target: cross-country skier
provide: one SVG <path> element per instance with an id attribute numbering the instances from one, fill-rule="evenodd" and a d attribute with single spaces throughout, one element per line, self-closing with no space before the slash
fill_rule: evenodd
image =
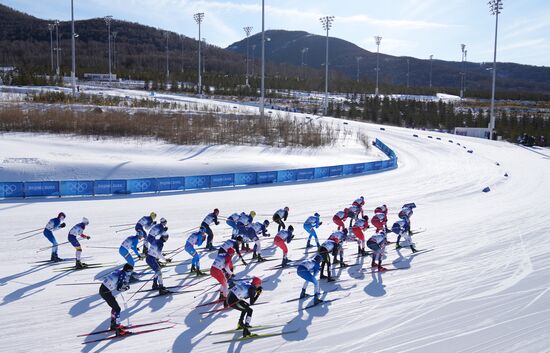
<path id="1" fill-rule="evenodd" d="M 232 237 L 236 235 L 238 231 L 237 226 L 237 222 L 240 216 L 238 213 L 233 213 L 227 218 L 226 223 L 226 224 L 230 226 L 232 230 Z"/>
<path id="2" fill-rule="evenodd" d="M 368 228 L 369 228 L 369 225 L 368 220 L 369 222 L 368 215 L 367 217 L 366 215 L 361 218 L 357 220 L 351 229 L 354 236 L 356 237 L 358 245 L 358 255 L 366 255 L 365 248 L 365 236 L 363 232 Z"/>
<path id="3" fill-rule="evenodd" d="M 82 221 L 71 228 L 68 235 L 68 240 L 74 247 L 76 251 L 75 257 L 76 259 L 76 264 L 75 266 L 78 270 L 88 266 L 87 264 L 80 262 L 81 258 L 82 248 L 77 238 L 78 237 L 89 240 L 91 237 L 83 233 L 86 227 L 89 223 L 89 220 L 85 217 L 83 217 Z"/>
<path id="4" fill-rule="evenodd" d="M 121 309 L 113 294 L 114 291 L 123 292 L 130 288 L 129 282 L 132 275 L 133 267 L 129 264 L 125 264 L 122 270 L 117 270 L 108 275 L 103 281 L 99 289 L 99 294 L 111 308 L 111 319 L 110 330 L 115 331 L 117 336 L 122 336 L 128 333 L 127 332 L 124 326 L 120 324 L 120 315 Z"/>
<path id="5" fill-rule="evenodd" d="M 350 218 L 350 222 L 349 227 L 351 228 L 352 225 L 355 220 L 359 219 L 359 216 L 363 217 L 363 211 L 361 207 L 361 206 L 354 204 L 348 208 L 348 218 Z"/>
<path id="6" fill-rule="evenodd" d="M 355 200 L 352 204 L 352 205 L 361 207 L 361 208 L 363 207 L 365 203 L 364 196 L 361 196 Z"/>
<path id="7" fill-rule="evenodd" d="M 162 252 L 164 243 L 168 240 L 169 236 L 165 231 L 159 239 L 155 239 L 149 244 L 149 248 L 148 253 L 146 258 L 146 262 L 155 273 L 153 280 L 152 290 L 158 289 L 160 295 L 167 294 L 171 292 L 165 288 L 163 284 L 163 280 L 162 276 L 161 267 L 158 260 L 162 260 L 166 262 L 171 262 L 172 260 L 168 258 L 165 258 Z"/>
<path id="8" fill-rule="evenodd" d="M 306 248 L 308 248 L 312 246 L 310 243 L 312 237 L 313 237 L 318 248 L 320 245 L 318 239 L 318 237 L 316 233 L 315 228 L 317 228 L 323 223 L 320 221 L 320 217 L 319 213 L 315 213 L 314 215 L 307 218 L 303 225 L 304 229 L 308 232 L 309 236 L 307 241 Z"/>
<path id="9" fill-rule="evenodd" d="M 210 273 L 212 277 L 216 279 L 220 284 L 220 295 L 219 300 L 225 300 L 228 295 L 228 280 L 234 276 L 233 271 L 233 267 L 232 258 L 235 253 L 235 248 L 229 248 L 227 253 L 222 253 L 218 254 L 213 263 L 210 269 Z"/>
<path id="10" fill-rule="evenodd" d="M 200 271 L 200 255 L 196 252 L 195 246 L 200 247 L 206 238 L 207 232 L 204 227 L 200 227 L 199 231 L 192 233 L 188 238 L 185 245 L 185 251 L 192 256 L 192 261 L 191 272 L 196 274 L 197 276 L 201 276 L 206 275 L 205 273 Z"/>
<path id="11" fill-rule="evenodd" d="M 150 229 L 148 234 L 144 242 L 143 250 L 143 254 L 147 256 L 147 251 L 149 247 L 149 246 L 155 239 L 159 239 L 162 235 L 166 233 L 168 229 L 168 227 L 166 227 L 167 221 L 165 218 L 161 218 L 159 224 L 156 224 Z"/>
<path id="12" fill-rule="evenodd" d="M 132 256 L 131 252 L 132 250 L 138 259 L 142 259 L 143 257 L 139 252 L 137 248 L 138 243 L 144 238 L 141 234 L 137 233 L 136 235 L 127 237 L 122 243 L 119 249 L 119 254 L 124 258 L 127 263 L 133 267 L 135 266 L 135 261 Z"/>
<path id="13" fill-rule="evenodd" d="M 387 224 L 387 219 L 386 214 L 385 214 L 381 212 L 379 213 L 375 213 L 371 220 L 372 225 L 376 228 L 376 232 L 387 231 L 386 222 Z"/>
<path id="14" fill-rule="evenodd" d="M 346 208 L 342 211 L 340 211 L 336 213 L 333 217 L 333 222 L 338 226 L 338 230 L 342 230 L 346 228 L 345 223 L 343 223 L 347 220 L 348 216 L 349 209 L 347 208 Z"/>
<path id="15" fill-rule="evenodd" d="M 411 236 L 410 227 L 408 222 L 408 218 L 404 218 L 395 222 L 392 227 L 392 232 L 398 235 L 396 243 L 396 249 L 400 249 L 402 247 L 399 242 L 402 236 L 404 237 L 406 242 L 412 251 L 413 253 L 417 252 L 415 245 L 412 241 Z"/>
<path id="16" fill-rule="evenodd" d="M 344 243 L 347 239 L 347 233 L 348 233 L 347 229 L 342 230 L 344 231 L 335 231 L 330 235 L 328 239 L 334 241 L 338 246 L 337 254 L 339 254 L 340 260 L 337 259 L 337 255 L 334 255 L 334 259 L 333 263 L 336 264 L 340 264 L 341 267 L 347 267 L 348 265 L 344 263 L 343 259 L 344 251 L 343 247 Z"/>
<path id="17" fill-rule="evenodd" d="M 381 206 L 376 207 L 374 211 L 375 214 L 382 213 L 387 217 L 388 209 L 386 205 L 385 204 Z"/>
<path id="18" fill-rule="evenodd" d="M 336 241 L 329 239 L 323 243 L 320 247 L 318 251 L 322 258 L 321 269 L 320 279 L 328 278 L 328 281 L 333 281 L 331 273 L 331 264 L 330 257 L 331 253 L 334 257 L 338 254 L 339 245 Z M 327 273 L 326 277 L 323 273 L 326 264 L 327 269 Z"/>
<path id="19" fill-rule="evenodd" d="M 156 212 L 151 212 L 149 216 L 144 216 L 138 220 L 138 221 L 135 226 L 136 235 L 137 234 L 142 235 L 140 236 L 145 237 L 147 236 L 147 232 L 150 228 L 156 224 L 155 220 L 157 216 Z"/>
<path id="20" fill-rule="evenodd" d="M 239 257 L 240 258 L 242 263 L 246 266 L 247 262 L 243 259 L 242 255 L 240 252 L 240 247 L 243 241 L 243 237 L 241 235 L 237 235 L 234 239 L 229 239 L 224 242 L 220 247 L 218 250 L 218 254 L 227 253 L 229 248 L 234 248 L 236 253 Z"/>
<path id="21" fill-rule="evenodd" d="M 58 252 L 58 244 L 54 235 L 53 232 L 57 230 L 65 227 L 67 225 L 63 222 L 66 217 L 65 213 L 60 212 L 57 217 L 49 220 L 43 231 L 44 236 L 52 243 L 51 252 L 51 257 L 50 261 L 58 262 L 63 260 L 58 257 L 57 250 Z"/>
<path id="22" fill-rule="evenodd" d="M 215 208 L 212 213 L 209 213 L 203 220 L 200 227 L 204 227 L 206 231 L 207 235 L 207 240 L 206 249 L 211 250 L 215 250 L 215 249 L 212 243 L 213 241 L 213 235 L 214 237 L 212 230 L 210 226 L 213 222 L 216 226 L 217 225 L 219 224 L 218 217 L 219 213 L 219 209 Z"/>
<path id="23" fill-rule="evenodd" d="M 241 236 L 246 233 L 246 228 L 252 223 L 256 213 L 255 211 L 250 211 L 249 215 L 244 212 L 241 213 L 235 223 L 235 226 L 232 237 L 234 240 L 238 235 L 242 235 Z"/>
<path id="24" fill-rule="evenodd" d="M 289 209 L 288 205 L 282 209 L 277 210 L 274 214 L 272 218 L 274 222 L 278 224 L 278 232 L 282 229 L 286 229 L 286 227 L 284 221 L 286 221 L 288 217 Z"/>
<path id="25" fill-rule="evenodd" d="M 320 270 L 320 264 L 322 260 L 322 256 L 320 254 L 316 254 L 314 257 L 305 260 L 300 263 L 297 268 L 297 275 L 304 279 L 305 281 L 300 294 L 300 299 L 305 298 L 306 296 L 306 289 L 310 281 L 314 286 L 314 304 L 317 304 L 323 301 L 319 297 L 320 292 L 320 288 L 319 283 L 316 278 Z"/>
<path id="26" fill-rule="evenodd" d="M 387 270 L 382 265 L 382 258 L 384 254 L 384 250 L 387 243 L 386 234 L 383 230 L 374 235 L 367 241 L 367 245 L 372 251 L 372 260 L 371 267 L 374 268 L 376 267 L 376 261 L 378 261 L 377 269 L 382 272 Z"/>
<path id="27" fill-rule="evenodd" d="M 243 329 L 243 338 L 251 335 L 250 331 L 249 331 L 253 310 L 250 306 L 254 305 L 262 291 L 262 280 L 258 277 L 253 277 L 251 281 L 244 281 L 240 282 L 230 289 L 227 301 L 228 306 L 237 310 L 241 311 L 237 329 Z M 249 304 L 244 300 L 250 299 Z"/>
<path id="28" fill-rule="evenodd" d="M 265 219 L 263 223 L 257 222 L 252 223 L 247 229 L 243 237 L 243 242 L 247 243 L 248 242 L 254 242 L 253 254 L 252 259 L 256 259 L 258 263 L 266 260 L 261 256 L 261 241 L 259 236 L 260 234 L 267 238 L 271 235 L 267 232 L 267 228 L 269 225 L 269 221 Z"/>
<path id="29" fill-rule="evenodd" d="M 284 229 L 279 231 L 275 237 L 274 240 L 274 244 L 278 247 L 283 251 L 283 258 L 281 266 L 285 268 L 289 261 L 290 262 L 287 257 L 288 251 L 287 245 L 284 243 L 290 243 L 292 240 L 294 236 L 293 235 L 293 230 L 294 230 L 293 226 L 289 226 L 286 230 Z"/>

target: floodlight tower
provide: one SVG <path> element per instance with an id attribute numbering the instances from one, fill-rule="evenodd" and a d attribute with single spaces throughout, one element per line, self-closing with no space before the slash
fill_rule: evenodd
<path id="1" fill-rule="evenodd" d="M 111 37 L 112 35 L 113 43 L 113 69 L 117 70 L 116 69 L 117 65 L 117 59 L 116 44 L 116 40 L 118 33 L 117 31 L 113 31 Z"/>
<path id="2" fill-rule="evenodd" d="M 328 106 L 328 83 L 329 77 L 328 79 L 329 70 L 328 72 L 329 64 L 329 31 L 331 27 L 334 20 L 334 16 L 325 16 L 320 18 L 321 23 L 323 28 L 326 32 L 326 49 L 325 72 L 325 96 L 323 110 L 325 115 L 327 114 Z"/>
<path id="3" fill-rule="evenodd" d="M 463 98 L 464 96 L 464 56 L 466 44 L 461 44 L 462 56 L 461 63 L 461 67 L 462 67 L 461 71 L 460 92 L 460 98 Z"/>
<path id="4" fill-rule="evenodd" d="M 253 27 L 249 26 L 247 26 L 243 28 L 244 32 L 245 30 L 247 47 L 246 52 L 246 86 L 249 86 L 249 37 Z"/>
<path id="5" fill-rule="evenodd" d="M 53 29 L 55 28 L 55 24 L 51 23 L 48 24 L 48 29 L 50 33 L 50 47 L 51 65 L 51 71 L 53 74 L 54 68 L 53 49 Z"/>
<path id="6" fill-rule="evenodd" d="M 430 68 L 429 83 L 429 87 L 432 88 L 432 69 L 433 55 L 430 55 Z"/>
<path id="7" fill-rule="evenodd" d="M 113 81 L 112 80 L 112 76 L 111 59 L 111 34 L 110 30 L 111 28 L 111 24 L 113 16 L 105 16 L 104 19 L 108 29 L 108 57 L 109 77 L 109 82 Z"/>
<path id="8" fill-rule="evenodd" d="M 308 52 L 309 48 L 306 47 L 301 49 L 301 60 L 302 74 L 304 81 L 305 79 L 305 64 L 306 66 L 304 59 L 306 53 Z"/>
<path id="9" fill-rule="evenodd" d="M 466 49 L 464 52 L 464 68 L 463 75 L 464 79 L 463 86 L 464 95 L 466 95 L 466 74 L 467 70 L 466 66 L 467 62 L 467 55 L 468 51 Z"/>
<path id="10" fill-rule="evenodd" d="M 71 0 L 71 40 L 72 62 L 72 69 L 71 73 L 72 89 L 72 93 L 74 97 L 76 94 L 76 53 L 75 42 L 76 36 L 77 36 L 75 32 L 74 13 L 74 0 Z"/>
<path id="11" fill-rule="evenodd" d="M 379 85 L 378 87 L 379 81 L 379 49 L 382 38 L 381 36 L 376 36 L 374 37 L 377 47 L 377 57 L 376 76 L 376 82 L 375 95 L 378 96 L 379 92 Z"/>
<path id="12" fill-rule="evenodd" d="M 265 39 L 266 41 L 265 34 L 265 0 L 262 0 L 262 29 L 261 52 L 261 82 L 260 113 L 260 117 L 263 119 L 265 116 Z"/>
<path id="13" fill-rule="evenodd" d="M 198 25 L 199 32 L 198 39 L 198 94 L 202 96 L 202 85 L 201 64 L 201 24 L 204 18 L 205 14 L 203 13 L 197 13 L 193 15 L 194 19 Z"/>
<path id="14" fill-rule="evenodd" d="M 58 20 L 57 20 L 53 23 L 55 24 L 56 32 L 56 75 L 58 78 L 60 74 L 60 70 L 59 51 L 60 51 L 59 46 L 59 25 L 60 21 Z"/>
<path id="15" fill-rule="evenodd" d="M 489 2 L 491 14 L 495 16 L 495 30 L 494 53 L 493 66 L 492 91 L 491 103 L 490 118 L 490 127 L 489 125 L 490 133 L 490 139 L 493 139 L 493 134 L 495 127 L 495 121 L 494 104 L 495 96 L 496 74 L 496 66 L 497 44 L 498 22 L 498 16 L 503 8 L 502 0 L 491 0 Z"/>
<path id="16" fill-rule="evenodd" d="M 357 68 L 357 74 L 356 81 L 359 82 L 360 72 L 360 61 L 362 61 L 363 57 L 359 56 L 357 58 L 356 56 Z"/>

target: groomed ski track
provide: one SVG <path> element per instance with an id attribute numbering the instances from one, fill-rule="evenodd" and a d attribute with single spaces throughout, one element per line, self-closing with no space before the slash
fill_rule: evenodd
<path id="1" fill-rule="evenodd" d="M 397 153 L 400 168 L 384 173 L 319 182 L 198 192 L 97 199 L 61 199 L 4 201 L 0 203 L 0 222 L 3 226 L 3 245 L 0 249 L 0 324 L 2 328 L 1 351 L 10 352 L 254 352 L 544 352 L 550 347 L 550 211 L 550 159 L 511 144 L 422 131 L 388 127 L 382 132 L 377 125 L 349 122 L 349 126 L 365 130 L 371 138 L 378 137 Z M 402 249 L 398 267 L 411 266 L 408 270 L 369 274 L 362 273 L 359 266 L 335 271 L 344 281 L 322 285 L 322 289 L 342 288 L 327 294 L 327 299 L 346 297 L 332 303 L 305 310 L 296 310 L 310 301 L 282 303 L 298 295 L 303 282 L 295 274 L 295 268 L 266 272 L 275 262 L 236 267 L 238 276 L 259 275 L 264 279 L 264 291 L 259 300 L 271 303 L 255 307 L 252 324 L 263 325 L 282 324 L 278 331 L 300 329 L 296 333 L 256 340 L 212 345 L 221 338 L 208 333 L 233 329 L 237 323 L 238 311 L 223 312 L 203 318 L 195 305 L 215 299 L 216 294 L 211 292 L 196 298 L 194 293 L 143 301 L 129 300 L 126 309 L 120 296 L 123 322 L 139 323 L 168 319 L 177 324 L 174 328 L 124 339 L 85 345 L 77 335 L 101 329 L 108 325 L 109 308 L 97 295 L 98 286 L 55 286 L 59 283 L 87 282 L 107 274 L 113 267 L 56 273 L 51 266 L 34 267 L 28 263 L 48 257 L 48 252 L 36 254 L 35 249 L 49 245 L 41 235 L 18 243 L 12 235 L 42 226 L 60 211 L 67 213 L 68 228 L 83 216 L 90 218 L 89 241 L 82 241 L 85 256 L 93 256 L 92 262 L 121 261 L 116 250 L 93 249 L 86 246 L 118 246 L 128 232 L 115 233 L 110 225 L 133 222 L 153 210 L 168 221 L 170 238 L 165 248 L 174 249 L 184 245 L 186 235 L 182 231 L 199 225 L 205 214 L 217 206 L 224 216 L 236 211 L 255 210 L 259 219 L 270 218 L 274 211 L 286 205 L 290 207 L 289 221 L 294 223 L 299 238 L 305 235 L 300 223 L 316 210 L 321 214 L 323 223 L 318 232 L 322 241 L 333 231 L 332 215 L 361 195 L 365 196 L 367 214 L 381 203 L 388 204 L 390 225 L 396 218 L 396 212 L 403 203 L 414 202 L 418 205 L 412 219 L 412 228 L 426 227 L 427 231 L 413 236 L 419 249 L 434 248 L 431 252 L 411 257 L 409 249 Z M 189 256 L 183 252 L 173 259 L 184 263 L 166 271 L 166 275 L 189 270 Z M 289 244 L 289 259 L 303 258 L 304 239 Z M 348 263 L 355 263 L 356 244 L 348 242 L 345 254 Z M 230 234 L 223 223 L 213 228 L 218 242 Z M 389 245 L 386 262 L 398 261 L 400 255 Z M 166 277 L 166 286 L 181 284 L 185 276 Z M 73 247 L 61 246 L 60 257 L 74 257 Z M 59 242 L 66 241 L 66 230 L 55 233 Z M 202 257 L 202 269 L 208 269 L 212 259 Z M 270 246 L 273 238 L 263 238 L 264 247 Z M 480 192 L 486 185 L 492 189 L 489 193 Z M 264 254 L 273 255 L 273 248 L 267 248 Z M 141 287 L 139 283 L 132 286 L 131 293 Z M 88 295 L 92 297 L 67 302 Z M 273 256 L 282 257 L 279 249 Z M 364 257 L 365 267 L 371 260 Z M 271 235 L 277 232 L 272 224 Z"/>

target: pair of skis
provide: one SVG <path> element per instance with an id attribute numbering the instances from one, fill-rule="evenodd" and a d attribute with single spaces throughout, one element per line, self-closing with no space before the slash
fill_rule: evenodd
<path id="1" fill-rule="evenodd" d="M 127 326 L 126 329 L 134 329 L 151 326 L 163 324 L 168 324 L 162 327 L 133 331 L 128 331 L 123 335 L 118 336 L 115 334 L 100 338 L 96 339 L 88 340 L 85 341 L 81 344 L 87 344 L 110 340 L 119 339 L 142 334 L 165 330 L 175 327 L 177 325 L 167 320 L 161 320 L 163 321 L 149 322 L 151 323 L 138 324 Z M 109 329 L 107 330 L 101 330 L 79 335 L 76 337 L 86 337 L 98 335 L 103 334 L 111 333 L 114 331 Z"/>

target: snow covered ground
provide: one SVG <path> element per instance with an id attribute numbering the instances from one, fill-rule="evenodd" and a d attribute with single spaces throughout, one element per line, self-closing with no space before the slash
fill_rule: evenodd
<path id="1" fill-rule="evenodd" d="M 348 126 L 365 130 L 371 138 L 379 138 L 397 153 L 400 168 L 385 173 L 319 182 L 173 194 L 80 199 L 18 200 L 0 202 L 0 224 L 4 225 L 4 243 L 0 250 L 0 325 L 3 329 L 0 346 L 4 352 L 121 352 L 125 351 L 168 352 L 441 352 L 547 352 L 550 345 L 550 242 L 547 237 L 550 232 L 550 153 L 530 150 L 506 143 L 435 133 L 429 133 L 389 127 L 382 131 L 375 125 L 350 122 Z M 194 308 L 199 304 L 218 297 L 216 292 L 196 292 L 147 300 L 139 293 L 123 307 L 122 318 L 133 323 L 169 320 L 177 325 L 167 330 L 119 340 L 84 345 L 77 335 L 106 327 L 109 320 L 109 308 L 96 293 L 100 284 L 68 286 L 61 285 L 98 280 L 116 266 L 73 272 L 55 272 L 61 265 L 40 265 L 32 262 L 48 258 L 47 252 L 36 253 L 36 249 L 50 244 L 41 235 L 18 242 L 13 234 L 41 227 L 61 210 L 67 213 L 70 226 L 85 216 L 91 219 L 88 234 L 93 238 L 83 242 L 87 262 L 122 262 L 116 250 L 97 247 L 117 247 L 128 232 L 115 233 L 111 225 L 130 223 L 153 210 L 168 220 L 170 238 L 166 246 L 170 250 L 183 246 L 186 238 L 185 230 L 198 226 L 206 213 L 218 206 L 224 216 L 236 211 L 255 210 L 260 219 L 269 218 L 274 211 L 286 205 L 290 207 L 289 221 L 297 228 L 298 239 L 306 235 L 299 224 L 316 211 L 322 215 L 323 224 L 317 232 L 324 241 L 333 229 L 332 215 L 361 195 L 365 195 L 369 217 L 375 207 L 385 202 L 390 208 L 389 223 L 395 221 L 398 208 L 405 202 L 417 203 L 411 226 L 428 230 L 414 236 L 418 248 L 434 250 L 414 256 L 408 249 L 397 251 L 388 247 L 386 264 L 407 269 L 379 274 L 361 272 L 361 265 L 334 272 L 342 281 L 322 284 L 324 290 L 339 289 L 326 294 L 326 299 L 342 298 L 334 302 L 306 310 L 300 310 L 310 302 L 284 302 L 298 296 L 302 282 L 292 269 L 269 271 L 277 261 L 235 267 L 239 276 L 257 275 L 263 277 L 265 290 L 259 299 L 270 303 L 254 307 L 253 325 L 278 324 L 283 326 L 260 332 L 298 331 L 290 334 L 246 342 L 212 344 L 217 341 L 233 338 L 233 334 L 211 335 L 237 326 L 238 312 L 230 311 L 204 317 L 200 313 L 208 308 Z M 173 259 L 179 264 L 165 270 L 166 286 L 192 282 L 189 278 L 174 275 L 190 268 L 190 256 L 182 252 Z M 295 261 L 304 257 L 305 240 L 297 239 L 290 244 L 289 258 Z M 355 243 L 347 243 L 345 256 L 348 263 L 370 263 L 369 258 L 357 259 Z M 229 228 L 223 224 L 214 227 L 216 244 L 230 236 Z M 273 238 L 264 238 L 265 255 L 281 259 L 282 253 L 270 246 Z M 62 257 L 74 256 L 72 248 L 65 245 L 58 250 Z M 201 258 L 202 268 L 209 268 L 211 254 Z M 208 280 L 191 288 L 204 289 L 215 281 Z M 56 234 L 60 242 L 66 241 L 65 230 Z M 221 163 L 227 155 L 222 154 L 213 164 Z M 150 157 L 159 152 L 152 143 Z M 480 192 L 486 185 L 492 189 L 488 194 Z M 88 151 L 82 151 L 82 158 L 91 158 Z M 134 284 L 128 293 L 132 293 L 140 287 Z M 311 156 L 324 164 L 321 156 Z"/>
<path id="2" fill-rule="evenodd" d="M 230 173 L 242 171 L 263 171 L 368 162 L 387 158 L 381 151 L 373 147 L 367 150 L 353 134 L 345 134 L 342 130 L 341 137 L 333 146 L 321 148 L 279 148 L 263 146 L 238 146 L 216 145 L 180 146 L 149 140 L 96 139 L 66 135 L 55 135 L 20 133 L 0 134 L 0 181 L 21 181 L 113 179 L 126 178 L 184 176 Z"/>

